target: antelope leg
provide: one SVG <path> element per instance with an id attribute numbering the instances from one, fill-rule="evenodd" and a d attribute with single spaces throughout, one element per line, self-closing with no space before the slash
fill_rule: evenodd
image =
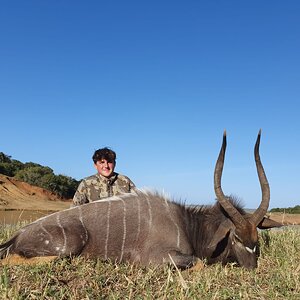
<path id="1" fill-rule="evenodd" d="M 198 258 L 194 256 L 181 253 L 176 251 L 177 252 L 169 253 L 169 258 L 168 262 L 169 262 L 176 265 L 179 269 L 187 269 L 192 267 L 197 264 L 197 263 L 199 260 Z"/>

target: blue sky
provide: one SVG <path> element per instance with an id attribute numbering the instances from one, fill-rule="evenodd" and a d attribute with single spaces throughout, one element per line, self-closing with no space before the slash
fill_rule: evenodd
<path id="1" fill-rule="evenodd" d="M 35 162 L 52 168 L 56 174 L 63 174 L 79 180 L 94 173 L 91 157 L 95 150 L 107 145 L 118 153 L 116 171 L 130 177 L 138 187 L 162 190 L 171 197 L 192 204 L 214 204 L 213 176 L 214 166 L 221 145 L 223 130 L 227 130 L 228 144 L 222 182 L 224 193 L 239 196 L 247 208 L 258 207 L 261 197 L 253 156 L 253 149 L 258 131 L 262 128 L 261 157 L 271 188 L 271 207 L 299 206 L 300 132 L 299 110 L 300 88 L 300 1 L 78 1 L 13 1 L 2 1 L 0 13 L 0 67 L 1 134 L 0 151 L 22 162 Z"/>

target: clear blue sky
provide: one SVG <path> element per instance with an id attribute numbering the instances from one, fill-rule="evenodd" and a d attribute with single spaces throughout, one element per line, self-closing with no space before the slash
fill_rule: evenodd
<path id="1" fill-rule="evenodd" d="M 214 204 L 213 175 L 214 165 L 221 145 L 223 130 L 227 129 L 228 143 L 222 183 L 224 193 L 238 195 L 248 209 L 258 207 L 261 197 L 253 156 L 253 148 L 258 131 L 262 128 L 261 157 L 271 188 L 271 208 L 300 205 L 300 116 L 300 1 L 81 1 L 12 1 L 1 1 L 0 18 L 0 76 L 1 130 L 0 151 L 22 162 L 35 162 L 52 168 L 55 174 L 64 174 L 78 180 L 95 173 L 91 158 L 93 151 L 107 145 L 118 153 L 116 172 L 128 175 L 140 189 L 145 187 L 163 191 L 173 198 L 195 204 Z"/>

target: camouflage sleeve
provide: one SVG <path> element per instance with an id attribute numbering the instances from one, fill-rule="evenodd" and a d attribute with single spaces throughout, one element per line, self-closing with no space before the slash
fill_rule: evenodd
<path id="1" fill-rule="evenodd" d="M 134 183 L 128 178 L 129 180 L 129 189 L 131 190 L 135 188 L 136 187 Z"/>
<path id="2" fill-rule="evenodd" d="M 78 206 L 89 202 L 86 196 L 86 188 L 84 180 L 83 182 L 82 180 L 78 187 L 73 198 L 73 202 L 72 206 Z"/>
<path id="3" fill-rule="evenodd" d="M 135 188 L 135 184 L 133 183 L 129 177 L 125 176 L 124 176 L 127 182 L 128 186 L 128 192 L 130 192 Z"/>
<path id="4" fill-rule="evenodd" d="M 117 195 L 121 193 L 130 193 L 135 187 L 135 185 L 127 176 L 120 174 L 119 173 L 116 181 L 114 185 L 114 195 Z"/>

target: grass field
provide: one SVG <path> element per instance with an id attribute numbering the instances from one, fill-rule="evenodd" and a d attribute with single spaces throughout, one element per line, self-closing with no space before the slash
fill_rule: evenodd
<path id="1" fill-rule="evenodd" d="M 179 271 L 172 267 L 141 267 L 124 264 L 104 263 L 99 260 L 89 260 L 79 257 L 68 259 L 59 259 L 53 262 L 36 266 L 2 266 L 0 272 L 0 299 L 135 299 L 296 299 L 300 299 L 300 230 L 288 228 L 282 230 L 268 231 L 260 234 L 261 248 L 261 254 L 258 269 L 249 271 L 231 264 L 224 267 L 219 264 L 204 267 L 201 271 Z M 16 227 L 7 227 L 0 232 L 0 243 L 12 235 Z"/>

